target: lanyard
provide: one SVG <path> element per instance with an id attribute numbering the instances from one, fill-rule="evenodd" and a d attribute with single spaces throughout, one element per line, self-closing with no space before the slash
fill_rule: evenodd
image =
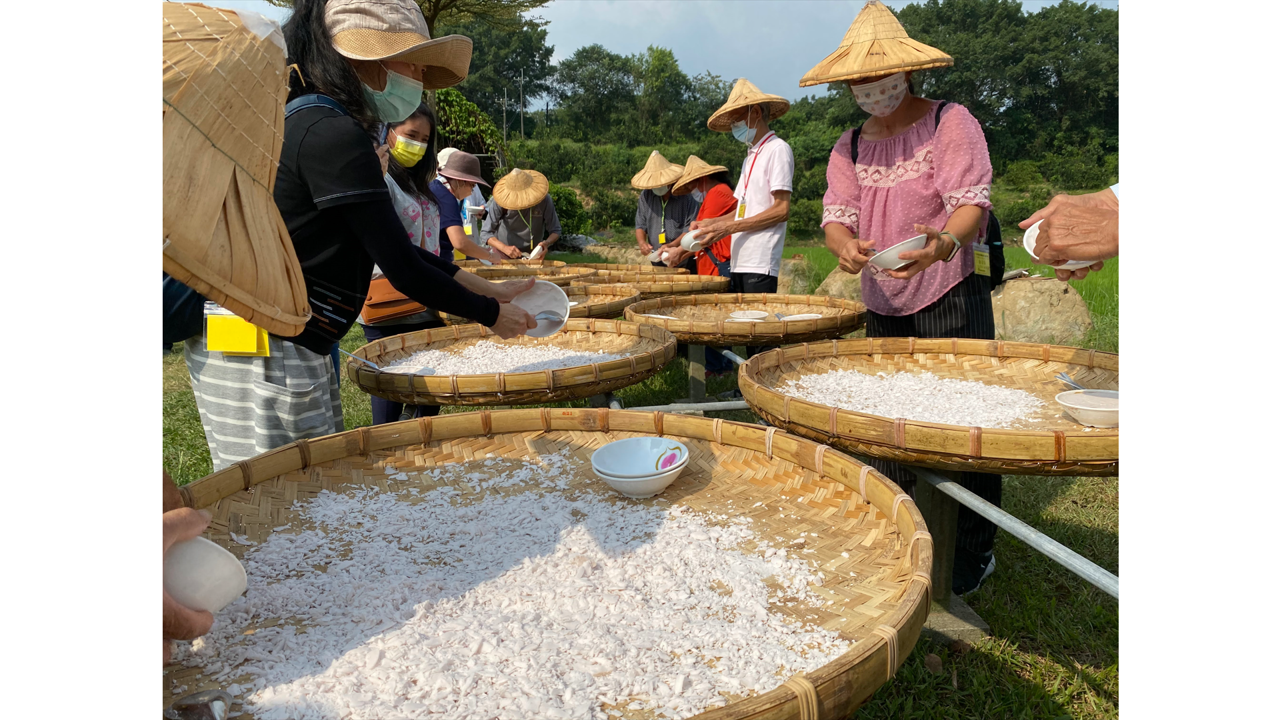
<path id="1" fill-rule="evenodd" d="M 659 232 L 661 233 L 665 233 L 665 208 L 667 201 L 662 200 L 659 198 L 661 206 L 661 212 Z"/>
<path id="2" fill-rule="evenodd" d="M 752 160 L 743 189 L 743 203 L 746 203 L 747 191 L 755 164 L 763 150 L 764 145 L 776 135 L 771 131 L 761 142 L 756 151 L 756 153 Z"/>
<path id="3" fill-rule="evenodd" d="M 532 208 L 530 208 L 530 215 L 527 219 L 520 210 L 516 211 L 517 216 L 523 221 L 525 222 L 526 226 L 530 233 L 532 240 L 532 221 L 533 215 Z"/>

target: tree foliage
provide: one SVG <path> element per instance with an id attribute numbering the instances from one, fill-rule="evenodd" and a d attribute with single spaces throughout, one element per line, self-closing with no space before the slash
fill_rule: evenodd
<path id="1" fill-rule="evenodd" d="M 554 67 L 551 62 L 554 46 L 546 44 L 547 34 L 544 21 L 523 18 L 514 28 L 499 28 L 481 20 L 441 26 L 441 34 L 460 34 L 473 40 L 473 51 L 468 77 L 455 88 L 500 125 L 506 111 L 506 127 L 511 130 L 519 127 L 520 96 L 519 79 L 523 71 L 525 109 L 527 114 L 530 99 L 549 93 Z"/>

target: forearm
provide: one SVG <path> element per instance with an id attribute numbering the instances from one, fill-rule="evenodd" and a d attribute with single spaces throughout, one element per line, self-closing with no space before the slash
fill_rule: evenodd
<path id="1" fill-rule="evenodd" d="M 490 256 L 487 250 L 483 249 L 472 240 L 470 236 L 467 236 L 461 227 L 455 226 L 447 229 L 447 233 L 454 248 L 471 258 L 488 259 Z"/>
<path id="2" fill-rule="evenodd" d="M 773 205 L 765 211 L 752 217 L 732 221 L 726 234 L 734 234 L 744 232 L 748 232 L 765 229 L 786 221 L 789 215 L 790 200 L 775 198 Z"/>
<path id="3" fill-rule="evenodd" d="M 647 234 L 645 230 L 640 229 L 636 229 L 635 233 L 638 246 L 642 248 L 648 243 L 647 238 Z"/>
<path id="4" fill-rule="evenodd" d="M 459 270 L 454 278 L 458 283 L 467 289 L 477 294 L 487 297 L 495 297 L 497 290 L 496 284 L 488 280 L 478 276 L 465 270 Z"/>
<path id="5" fill-rule="evenodd" d="M 549 249 L 555 245 L 560 238 L 560 233 L 553 232 L 547 236 L 546 240 L 542 243 Z"/>
<path id="6" fill-rule="evenodd" d="M 847 244 L 855 240 L 853 232 L 846 226 L 838 222 L 832 222 L 823 227 L 826 247 L 831 252 L 838 255 Z"/>
<path id="7" fill-rule="evenodd" d="M 970 244 L 977 236 L 979 227 L 985 210 L 980 207 L 967 205 L 958 208 L 950 217 L 942 230 L 950 233 L 955 236 L 962 246 Z"/>

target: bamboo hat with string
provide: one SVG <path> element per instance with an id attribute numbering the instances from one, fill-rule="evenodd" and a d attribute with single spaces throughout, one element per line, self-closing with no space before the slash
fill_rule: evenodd
<path id="1" fill-rule="evenodd" d="M 631 184 L 634 188 L 641 190 L 648 190 L 670 185 L 680 179 L 684 171 L 683 166 L 671 163 L 655 149 L 650 155 L 643 169 L 632 177 Z"/>
<path id="2" fill-rule="evenodd" d="M 497 204 L 504 209 L 516 211 L 527 209 L 540 203 L 548 193 L 549 183 L 546 177 L 538 171 L 515 168 L 495 183 L 492 195 Z"/>
<path id="3" fill-rule="evenodd" d="M 272 197 L 282 142 L 287 85 L 285 44 L 278 25 L 257 13 L 215 9 L 199 4 L 163 3 L 163 268 L 166 273 L 209 299 L 274 334 L 291 337 L 301 332 L 310 316 L 306 285 L 287 228 Z"/>
<path id="4" fill-rule="evenodd" d="M 472 40 L 459 34 L 432 39 L 422 10 L 414 0 L 329 0 L 325 7 L 324 20 L 335 50 L 349 59 L 372 61 L 391 60 L 423 66 L 422 81 L 425 89 L 441 89 L 455 86 L 467 77 L 472 53 Z"/>
<path id="5" fill-rule="evenodd" d="M 725 104 L 713 113 L 707 122 L 707 127 L 713 131 L 726 132 L 731 129 L 732 121 L 729 116 L 737 109 L 753 105 L 768 104 L 770 120 L 780 117 L 790 109 L 790 103 L 786 99 L 776 95 L 766 94 L 745 78 L 739 78 L 732 90 Z"/>
<path id="6" fill-rule="evenodd" d="M 695 181 L 706 176 L 721 172 L 728 172 L 727 167 L 710 165 L 694 155 L 690 155 L 686 162 L 684 172 L 672 189 L 673 195 L 683 195 L 693 191 Z"/>
<path id="7" fill-rule="evenodd" d="M 836 51 L 829 55 L 802 77 L 800 87 L 843 81 L 848 81 L 885 76 L 897 73 L 952 66 L 955 60 L 942 51 L 911 39 L 890 9 L 878 0 L 868 0 L 853 22 Z"/>

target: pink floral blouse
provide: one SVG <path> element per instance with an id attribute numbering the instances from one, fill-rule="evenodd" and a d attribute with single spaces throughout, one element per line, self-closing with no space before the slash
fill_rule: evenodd
<path id="1" fill-rule="evenodd" d="M 860 138 L 856 170 L 850 158 L 851 129 L 842 135 L 832 151 L 827 171 L 828 189 L 824 197 L 823 226 L 835 222 L 848 227 L 856 237 L 875 240 L 878 251 L 918 235 L 912 226 L 918 223 L 942 229 L 950 215 L 960 206 L 973 205 L 989 210 L 992 170 L 985 137 L 978 123 L 965 107 L 952 103 L 945 107 L 935 129 L 934 108 L 905 132 L 893 137 L 873 141 Z M 949 263 L 938 262 L 908 280 L 898 280 L 876 271 L 870 264 L 862 274 L 862 300 L 871 311 L 884 315 L 900 316 L 912 314 L 933 303 L 975 270 L 972 243 Z M 985 239 L 987 219 L 985 212 L 979 228 L 979 240 Z"/>

